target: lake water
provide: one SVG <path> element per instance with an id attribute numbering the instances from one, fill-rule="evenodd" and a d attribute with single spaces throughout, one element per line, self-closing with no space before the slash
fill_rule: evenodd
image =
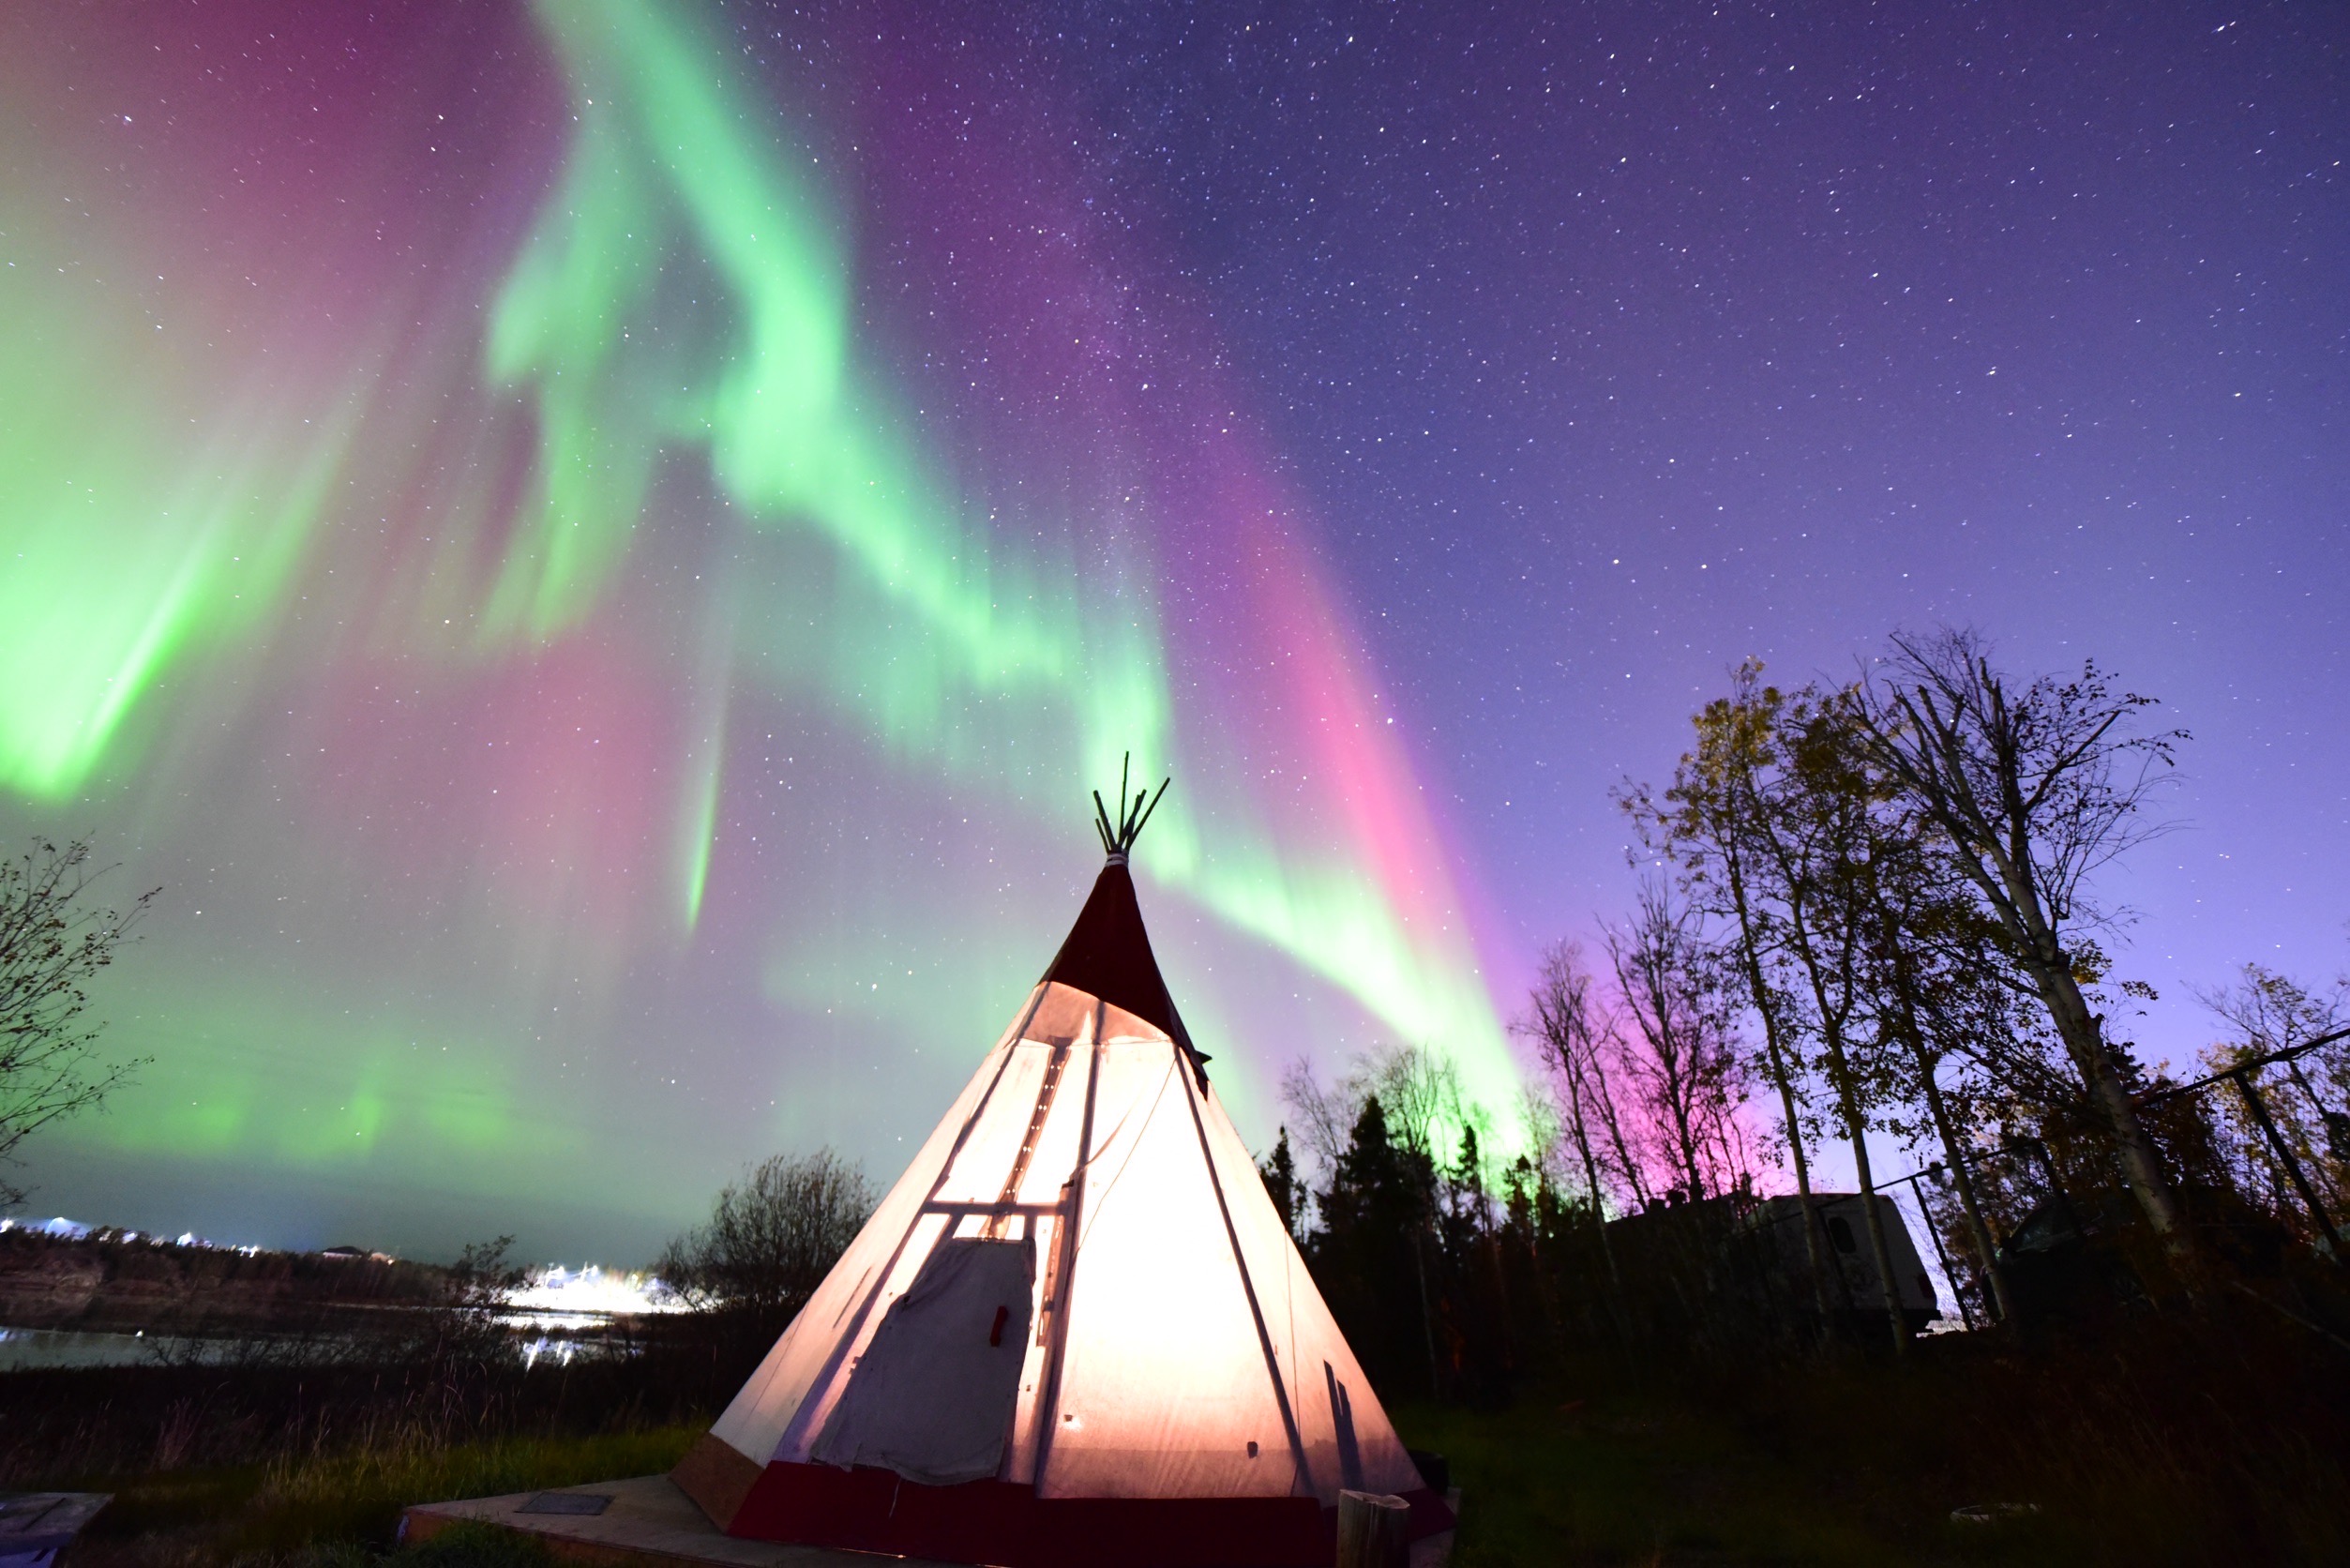
<path id="1" fill-rule="evenodd" d="M 0 1326 L 0 1371 L 152 1364 L 224 1364 L 250 1358 L 269 1342 L 249 1336 L 207 1337 Z M 613 1353 L 619 1349 L 596 1334 L 610 1320 L 592 1314 L 521 1311 L 501 1315 L 501 1319 L 514 1334 L 526 1364 L 568 1364 L 576 1359 Z"/>
<path id="2" fill-rule="evenodd" d="M 166 1361 L 217 1363 L 232 1359 L 242 1342 L 119 1333 L 0 1327 L 0 1371 L 143 1364 Z"/>

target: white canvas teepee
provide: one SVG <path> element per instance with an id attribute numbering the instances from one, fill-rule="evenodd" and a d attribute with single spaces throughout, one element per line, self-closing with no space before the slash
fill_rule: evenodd
<path id="1" fill-rule="evenodd" d="M 1313 1283 L 1169 999 L 1144 931 L 1125 855 L 1147 813 L 1139 795 L 1102 830 L 1109 860 L 1056 960 L 878 1211 L 675 1478 L 730 1534 L 1027 1568 L 1110 1563 L 1191 1568 L 1329 1563 L 1332 1514 L 1342 1487 L 1406 1495 L 1423 1532 L 1450 1524 L 1444 1506 L 1424 1485 Z"/>

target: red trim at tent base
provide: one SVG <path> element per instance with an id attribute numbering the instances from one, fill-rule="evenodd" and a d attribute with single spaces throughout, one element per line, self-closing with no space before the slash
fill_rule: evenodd
<path id="1" fill-rule="evenodd" d="M 767 1466 L 727 1529 L 730 1535 L 1016 1568 L 1328 1568 L 1334 1557 L 1334 1516 L 1311 1498 L 1039 1499 L 1032 1486 L 988 1480 L 946 1486 L 918 1485 L 881 1469 L 778 1462 Z M 1433 1491 L 1409 1493 L 1414 1538 L 1452 1527 L 1452 1513 Z"/>

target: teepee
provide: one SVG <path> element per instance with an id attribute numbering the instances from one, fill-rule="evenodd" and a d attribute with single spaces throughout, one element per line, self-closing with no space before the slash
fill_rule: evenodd
<path id="1" fill-rule="evenodd" d="M 903 1175 L 722 1416 L 672 1474 L 729 1534 L 1013 1567 L 1241 1568 L 1331 1563 L 1333 1513 L 1342 1488 L 1406 1496 L 1419 1534 L 1449 1526 L 1450 1515 L 1413 1466 L 1310 1277 L 1171 1001 L 1146 936 L 1126 859 L 1157 798 L 1124 797 L 1115 822 L 1094 798 L 1107 863 L 1059 954 Z"/>

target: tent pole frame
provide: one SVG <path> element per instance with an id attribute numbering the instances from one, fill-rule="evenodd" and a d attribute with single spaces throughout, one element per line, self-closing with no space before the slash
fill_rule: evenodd
<path id="1" fill-rule="evenodd" d="M 1087 1172 L 1093 1157 L 1093 1135 L 1098 1086 L 1105 1052 L 1102 1032 L 1106 1024 L 1107 1003 L 1096 997 L 1091 1045 L 1092 1050 L 1076 1161 L 1067 1191 L 1066 1213 L 1058 1223 L 1055 1244 L 1060 1254 L 1049 1354 L 1034 1413 L 1034 1455 L 1030 1482 L 1040 1497 L 1060 1420 L 1062 1376 L 1077 1274 Z"/>
<path id="2" fill-rule="evenodd" d="M 1049 983 L 1040 983 L 1018 1026 L 1009 1033 L 1002 1048 L 1002 1058 L 987 1090 L 965 1121 L 925 1197 L 858 1308 L 847 1333 L 837 1337 L 828 1359 L 808 1386 L 768 1462 L 782 1458 L 787 1450 L 811 1443 L 814 1413 L 821 1407 L 827 1408 L 850 1348 L 859 1340 L 873 1306 L 894 1274 L 909 1243 L 930 1210 L 978 1121 L 984 1116 L 1039 1008 L 1051 988 Z"/>
<path id="3" fill-rule="evenodd" d="M 1270 1334 L 1215 1163 L 1214 1153 L 1206 1133 L 1200 1106 L 1206 1093 L 1204 1083 L 1185 1082 L 1186 1095 L 1204 1163 L 1239 1274 L 1293 1458 L 1292 1496 L 1302 1482 L 1309 1495 L 1317 1496 L 1297 1421 Z"/>

